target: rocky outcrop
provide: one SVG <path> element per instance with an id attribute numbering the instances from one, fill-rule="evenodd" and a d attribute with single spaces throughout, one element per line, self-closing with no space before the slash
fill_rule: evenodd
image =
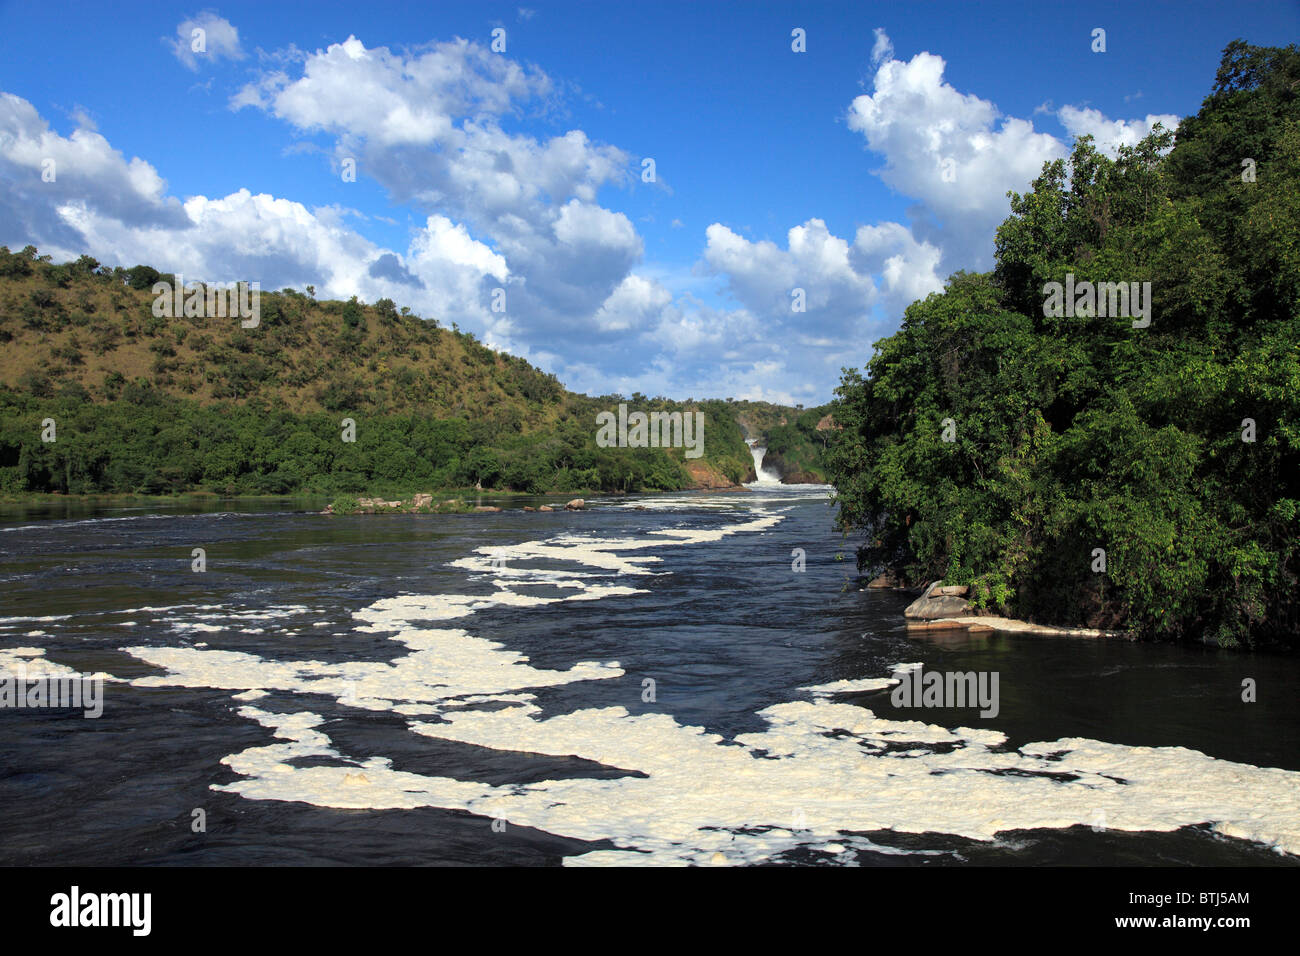
<path id="1" fill-rule="evenodd" d="M 946 589 L 939 580 L 930 584 L 919 598 L 905 609 L 904 616 L 909 619 L 929 621 L 967 616 L 974 614 L 966 598 L 953 594 L 946 594 L 941 592 Z"/>
<path id="2" fill-rule="evenodd" d="M 402 508 L 402 501 L 388 501 L 378 498 L 359 498 L 357 501 L 358 507 L 364 509 L 373 509 L 382 507 L 387 508 Z"/>
<path id="3" fill-rule="evenodd" d="M 823 476 L 799 469 L 794 469 L 783 474 L 782 479 L 782 483 L 787 484 L 823 484 L 826 480 Z"/>
<path id="4" fill-rule="evenodd" d="M 685 462 L 685 466 L 691 478 L 691 483 L 687 490 L 718 490 L 739 487 L 715 467 L 703 461 L 693 460 Z"/>

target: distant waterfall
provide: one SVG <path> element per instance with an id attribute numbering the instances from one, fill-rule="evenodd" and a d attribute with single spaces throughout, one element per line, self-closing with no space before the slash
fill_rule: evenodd
<path id="1" fill-rule="evenodd" d="M 767 449 L 756 445 L 756 439 L 747 440 L 753 460 L 756 480 L 750 484 L 762 485 L 781 484 L 781 476 L 773 470 L 764 468 L 762 463 Z"/>

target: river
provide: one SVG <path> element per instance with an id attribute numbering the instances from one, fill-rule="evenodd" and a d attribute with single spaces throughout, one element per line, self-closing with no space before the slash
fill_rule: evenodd
<path id="1" fill-rule="evenodd" d="M 498 514 L 322 517 L 295 501 L 183 502 L 171 508 L 66 502 L 0 510 L 0 669 L 104 675 L 102 716 L 90 720 L 74 708 L 0 708 L 0 864 L 822 864 L 827 865 L 1118 864 L 1296 865 L 1300 860 L 1300 668 L 1292 656 L 1116 641 L 954 633 L 908 636 L 901 617 L 908 595 L 860 589 L 824 487 L 759 484 L 747 493 L 591 499 L 583 512 L 525 513 L 516 497 Z M 895 707 L 889 680 L 904 664 L 930 671 L 998 674 L 998 715 L 982 718 L 977 707 Z M 1242 680 L 1255 681 L 1257 701 L 1242 701 Z"/>

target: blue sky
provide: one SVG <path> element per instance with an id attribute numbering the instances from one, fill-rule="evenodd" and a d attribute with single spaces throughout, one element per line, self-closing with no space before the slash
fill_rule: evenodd
<path id="1" fill-rule="evenodd" d="M 1106 150 L 1195 111 L 1210 88 L 1223 45 L 1237 36 L 1259 45 L 1287 45 L 1300 35 L 1297 3 L 529 3 L 127 5 L 108 14 L 99 4 L 0 4 L 0 243 L 69 257 L 87 251 L 107 264 L 150 264 L 212 281 L 259 280 L 264 288 L 315 285 L 318 297 L 390 298 L 528 358 L 579 391 L 758 398 L 811 405 L 829 399 L 843 365 L 862 366 L 875 340 L 897 328 L 903 309 L 958 268 L 988 268 L 1008 189 L 1024 190 L 1044 160 L 1064 155 L 1076 134 L 1093 133 Z M 807 52 L 793 52 L 793 29 L 805 30 Z M 1093 52 L 1093 29 L 1105 29 L 1106 52 Z M 493 29 L 505 29 L 505 52 L 492 51 Z M 206 50 L 191 51 L 193 29 L 204 29 Z M 656 182 L 642 181 L 644 158 L 654 159 Z M 58 175 L 45 183 L 41 164 L 52 158 Z M 793 311 L 793 290 L 802 288 L 805 312 Z M 354 183 L 342 177 L 347 159 L 357 163 Z M 491 311 L 496 289 L 504 290 L 504 311 Z"/>

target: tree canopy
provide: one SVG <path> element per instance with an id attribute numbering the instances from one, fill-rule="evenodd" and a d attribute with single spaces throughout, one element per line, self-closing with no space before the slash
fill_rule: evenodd
<path id="1" fill-rule="evenodd" d="M 1160 129 L 1110 159 L 1082 136 L 1067 161 L 1048 162 L 1025 195 L 1010 194 L 1010 215 L 996 232 L 996 265 L 989 274 L 956 273 L 942 291 L 908 307 L 899 332 L 877 343 L 864 375 L 846 368 L 833 414 L 842 429 L 828 456 L 842 530 L 866 532 L 857 557 L 863 570 L 891 569 L 913 583 L 936 579 L 969 586 L 978 605 L 1039 620 L 1121 627 L 1145 636 L 1199 638 L 1224 645 L 1300 640 L 1300 48 L 1258 48 L 1236 40 L 1226 48 L 1212 94 L 1176 131 Z M 1151 283 L 1151 323 L 1143 329 L 1125 315 L 1045 315 L 1046 284 L 1065 281 L 1068 272 L 1076 283 Z"/>

